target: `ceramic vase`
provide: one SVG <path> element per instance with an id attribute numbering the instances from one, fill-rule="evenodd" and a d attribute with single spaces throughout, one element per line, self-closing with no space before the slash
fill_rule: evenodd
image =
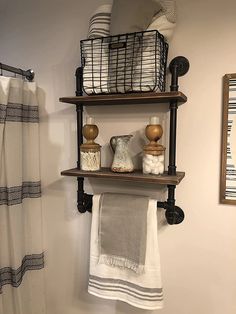
<path id="1" fill-rule="evenodd" d="M 129 152 L 128 147 L 130 140 L 132 137 L 132 135 L 122 135 L 120 136 L 113 136 L 110 141 L 110 144 L 113 150 L 114 154 L 113 162 L 111 168 L 112 171 L 121 173 L 124 172 L 131 172 L 134 170 L 134 166 Z"/>

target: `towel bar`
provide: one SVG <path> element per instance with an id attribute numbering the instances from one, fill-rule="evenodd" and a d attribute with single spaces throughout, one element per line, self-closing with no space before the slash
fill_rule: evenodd
<path id="1" fill-rule="evenodd" d="M 157 208 L 161 208 L 166 209 L 166 213 L 165 214 L 168 224 L 172 225 L 181 223 L 184 219 L 184 214 L 183 210 L 179 207 L 172 204 L 171 203 L 171 202 L 175 201 L 168 198 L 169 199 L 165 202 L 157 202 Z M 92 211 L 92 201 L 93 195 L 85 193 L 83 195 L 83 201 L 80 207 L 79 206 L 79 211 L 80 213 L 84 213 L 87 211 L 91 213 Z"/>

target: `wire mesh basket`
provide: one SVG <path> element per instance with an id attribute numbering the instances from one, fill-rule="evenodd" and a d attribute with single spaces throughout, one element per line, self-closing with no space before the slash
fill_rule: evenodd
<path id="1" fill-rule="evenodd" d="M 131 33 L 114 36 L 103 37 L 86 40 L 81 40 L 81 61 L 83 69 L 83 89 L 88 95 L 97 94 L 107 94 L 122 93 L 164 91 L 165 87 L 166 61 L 167 61 L 168 45 L 165 41 L 163 36 L 156 30 L 150 31 Z"/>

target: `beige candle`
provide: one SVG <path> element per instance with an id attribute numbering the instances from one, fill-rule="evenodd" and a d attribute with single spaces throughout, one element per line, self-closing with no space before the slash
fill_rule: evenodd
<path id="1" fill-rule="evenodd" d="M 92 117 L 87 117 L 86 120 L 86 125 L 94 125 L 94 118 Z"/>
<path id="2" fill-rule="evenodd" d="M 159 117 L 155 116 L 150 117 L 150 118 L 149 122 L 150 121 L 149 125 L 155 125 L 160 124 L 160 120 Z"/>

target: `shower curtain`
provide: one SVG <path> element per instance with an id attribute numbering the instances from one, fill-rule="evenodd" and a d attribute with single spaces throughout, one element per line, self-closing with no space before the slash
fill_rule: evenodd
<path id="1" fill-rule="evenodd" d="M 40 314 L 45 313 L 44 292 L 44 255 L 42 247 L 42 234 L 41 191 L 39 161 L 39 117 L 37 100 L 36 85 L 34 82 L 27 82 L 21 79 L 5 77 L 0 77 L 0 314 Z"/>

